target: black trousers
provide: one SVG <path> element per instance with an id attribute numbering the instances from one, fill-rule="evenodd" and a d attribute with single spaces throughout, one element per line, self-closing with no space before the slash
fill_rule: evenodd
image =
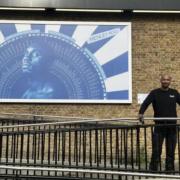
<path id="1" fill-rule="evenodd" d="M 166 140 L 166 145 L 165 143 L 166 151 L 166 158 L 165 167 L 166 171 L 174 171 L 174 160 L 176 144 L 176 127 L 171 124 L 162 124 L 156 123 L 156 125 L 154 128 L 152 139 L 152 155 L 150 165 L 150 167 L 149 167 L 151 171 L 157 171 L 161 159 L 162 147 L 164 139 Z"/>

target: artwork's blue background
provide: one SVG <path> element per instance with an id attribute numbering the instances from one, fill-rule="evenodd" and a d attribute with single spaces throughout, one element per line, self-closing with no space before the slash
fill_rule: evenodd
<path id="1" fill-rule="evenodd" d="M 0 84 L 0 99 L 25 99 L 28 103 L 28 99 L 39 99 L 72 100 L 98 100 L 129 100 L 130 96 L 130 89 L 108 92 L 105 83 L 106 78 L 110 78 L 124 73 L 129 72 L 129 53 L 128 51 L 113 59 L 107 63 L 102 65 L 98 64 L 97 60 L 95 59 L 94 54 L 113 38 L 113 36 L 91 43 L 85 42 L 82 47 L 78 46 L 72 37 L 79 25 L 73 24 L 60 24 L 59 32 L 53 33 L 54 32 L 45 33 L 46 24 L 30 24 L 31 30 L 28 32 L 18 32 L 14 23 L 1 23 L 0 28 L 1 34 L 4 36 L 5 40 L 0 46 L 0 61 L 1 65 Z M 48 53 L 52 54 L 52 57 L 50 57 L 48 67 L 42 67 L 43 69 L 40 74 L 34 75 L 36 77 L 36 81 L 33 86 L 30 86 L 28 82 L 31 77 L 23 74 L 21 67 L 22 59 L 26 50 L 32 43 L 37 43 L 43 47 L 45 43 L 48 48 Z M 91 36 L 117 28 L 121 31 L 128 25 L 98 25 L 96 29 Z M 48 90 L 44 90 L 48 86 L 44 86 L 44 84 L 48 84 L 53 90 L 53 94 L 49 99 Z M 26 98 L 22 95 L 28 91 L 30 94 Z M 38 85 L 44 94 L 38 92 Z"/>

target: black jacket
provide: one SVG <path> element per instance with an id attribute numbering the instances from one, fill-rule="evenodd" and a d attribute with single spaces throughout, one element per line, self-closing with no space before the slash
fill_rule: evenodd
<path id="1" fill-rule="evenodd" d="M 150 93 L 144 101 L 141 106 L 139 112 L 139 114 L 144 114 L 144 113 L 149 105 L 152 103 L 153 108 L 154 112 L 154 117 L 177 117 L 176 103 L 178 103 L 180 106 L 180 95 L 177 90 L 169 88 L 167 91 L 163 90 L 160 88 L 159 88 L 151 91 Z"/>

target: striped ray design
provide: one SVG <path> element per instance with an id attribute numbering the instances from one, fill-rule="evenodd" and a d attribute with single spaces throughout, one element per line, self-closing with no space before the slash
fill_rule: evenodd
<path id="1" fill-rule="evenodd" d="M 127 28 L 125 28 L 121 31 L 103 46 L 94 54 L 100 64 L 102 65 L 109 62 L 110 61 L 115 58 L 124 53 L 128 51 L 128 40 L 127 42 L 128 37 Z"/>
<path id="2" fill-rule="evenodd" d="M 105 83 L 107 94 L 107 99 L 117 100 L 118 99 L 129 99 L 131 95 L 129 91 L 129 90 L 131 86 L 130 81 L 130 77 L 129 72 L 130 74 L 129 51 L 128 53 L 129 47 L 129 30 L 127 26 L 120 28 L 119 33 L 117 30 L 117 34 L 105 40 L 103 40 L 104 42 L 101 47 L 97 46 L 97 50 L 93 49 L 94 51 L 94 56 L 96 57 L 97 61 L 101 66 L 106 76 Z"/>
<path id="3" fill-rule="evenodd" d="M 75 41 L 77 45 L 78 44 L 81 48 L 87 40 L 88 40 L 91 35 L 95 30 L 97 27 L 98 26 L 89 26 L 79 25 L 76 29 L 72 37 Z"/>
<path id="4" fill-rule="evenodd" d="M 4 42 L 5 40 L 5 38 L 1 30 L 0 33 L 0 44 Z"/>
<path id="5" fill-rule="evenodd" d="M 31 30 L 31 25 L 29 24 L 15 24 L 15 25 L 17 32 L 20 32 L 27 31 Z"/>
<path id="6" fill-rule="evenodd" d="M 52 24 L 54 25 L 46 25 L 45 28 L 45 33 L 52 32 L 50 31 L 55 32 L 59 32 L 60 28 L 60 25 L 56 25 Z"/>
<path id="7" fill-rule="evenodd" d="M 118 75 L 114 76 L 111 77 L 106 79 L 105 82 L 106 89 L 107 91 L 107 95 L 108 99 L 127 99 L 129 96 L 128 91 L 129 87 L 129 83 L 126 82 L 129 82 L 129 73 L 127 72 L 124 73 L 122 73 Z"/>
<path id="8" fill-rule="evenodd" d="M 16 33 L 17 33 L 17 31 L 15 25 L 16 24 L 10 23 L 3 23 L 1 24 L 0 25 L 0 30 L 2 35 L 1 36 L 5 38 L 3 39 L 5 39 L 10 36 Z"/>
<path id="9" fill-rule="evenodd" d="M 105 44 L 111 39 L 113 38 L 115 34 L 124 28 L 126 26 L 120 25 L 115 25 L 111 26 L 105 25 L 100 25 L 102 26 L 98 26 L 91 36 L 84 45 L 83 48 L 86 48 L 93 53 L 93 54 Z M 109 34 L 109 36 L 106 35 Z"/>
<path id="10" fill-rule="evenodd" d="M 63 34 L 69 37 L 73 37 L 72 36 L 77 27 L 77 25 L 73 24 L 61 24 L 59 32 L 62 34 Z"/>
<path id="11" fill-rule="evenodd" d="M 35 30 L 41 32 L 45 32 L 45 27 L 48 25 L 42 24 L 31 24 L 31 30 Z"/>

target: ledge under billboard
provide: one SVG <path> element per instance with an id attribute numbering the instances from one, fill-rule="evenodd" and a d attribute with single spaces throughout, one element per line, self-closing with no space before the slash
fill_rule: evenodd
<path id="1" fill-rule="evenodd" d="M 22 21 L 0 21 L 0 102 L 23 102 L 66 103 L 131 103 L 132 99 L 132 93 L 131 54 L 131 23 L 123 22 L 115 22 L 111 23 L 101 22 L 74 22 Z"/>

